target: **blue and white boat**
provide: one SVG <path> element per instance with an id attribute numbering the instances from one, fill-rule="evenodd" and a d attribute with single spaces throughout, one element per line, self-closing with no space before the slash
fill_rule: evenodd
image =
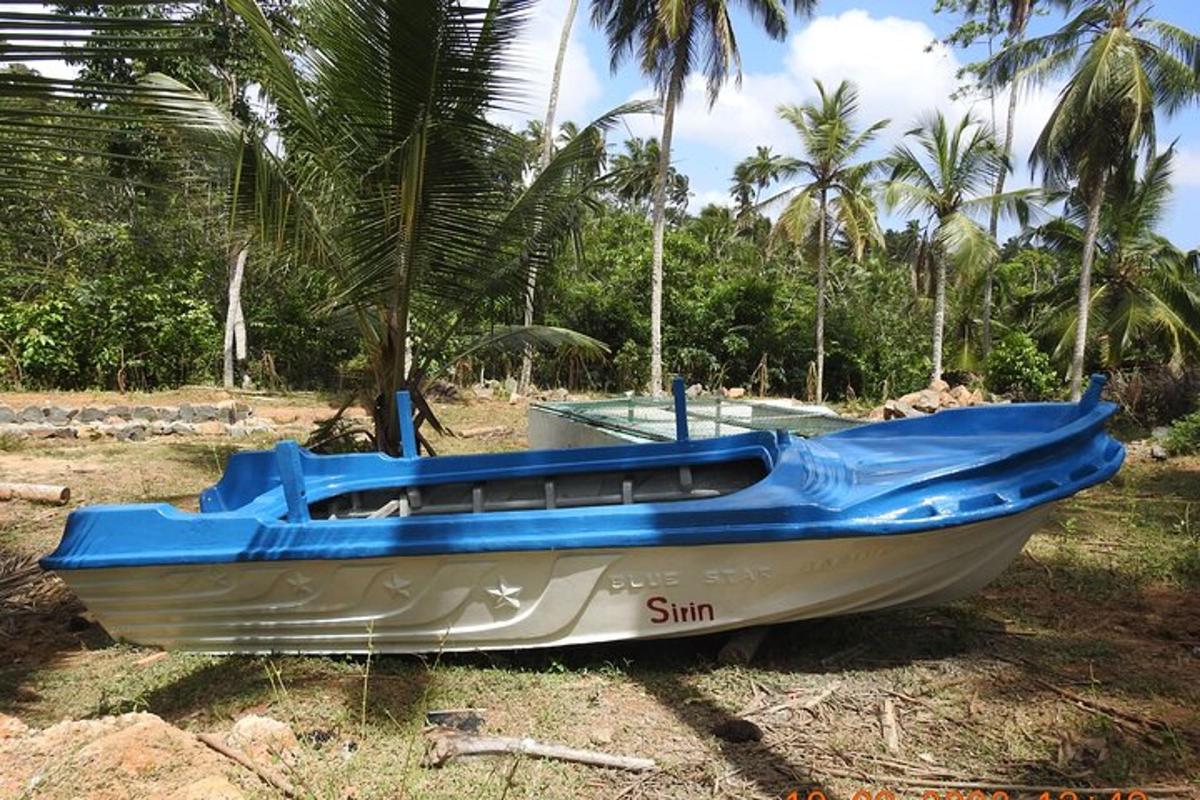
<path id="1" fill-rule="evenodd" d="M 168 648 L 215 652 L 402 652 L 532 647 L 690 634 L 908 605 L 946 602 L 975 591 L 1000 574 L 1046 517 L 1055 502 L 1111 477 L 1122 464 L 1124 448 L 1104 431 L 1115 405 L 1099 401 L 1103 380 L 1095 377 L 1081 402 L 1000 405 L 944 411 L 929 417 L 865 425 L 808 440 L 781 433 L 755 432 L 708 440 L 689 440 L 683 413 L 677 442 L 419 459 L 403 397 L 404 457 L 375 454 L 315 455 L 287 441 L 272 450 L 235 454 L 221 480 L 202 494 L 199 514 L 160 504 L 86 507 L 71 513 L 61 545 L 41 563 L 61 575 L 114 637 Z"/>

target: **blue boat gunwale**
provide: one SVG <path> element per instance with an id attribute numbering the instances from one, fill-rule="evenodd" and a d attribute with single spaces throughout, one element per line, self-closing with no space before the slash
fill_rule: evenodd
<path id="1" fill-rule="evenodd" d="M 1095 383 L 1082 404 L 1050 403 L 944 411 L 935 417 L 879 423 L 830 434 L 809 443 L 762 431 L 711 440 L 422 459 L 397 459 L 377 454 L 301 455 L 309 503 L 354 485 L 402 485 L 416 476 L 434 483 L 494 473 L 513 478 L 515 468 L 528 475 L 595 470 L 600 462 L 629 470 L 648 463 L 678 467 L 681 458 L 725 461 L 734 453 L 769 458 L 767 476 L 751 486 L 721 497 L 653 503 L 479 513 L 464 512 L 400 518 L 282 521 L 283 495 L 277 475 L 274 487 L 232 510 L 211 510 L 223 482 L 231 502 L 245 493 L 230 476 L 267 463 L 271 451 L 248 453 L 205 494 L 211 509 L 197 515 L 164 504 L 86 508 L 72 513 L 59 550 L 42 561 L 47 569 L 61 569 L 435 555 L 444 554 L 751 543 L 916 533 L 1010 516 L 1062 498 L 1108 478 L 1120 468 L 1125 449 L 1103 431 L 1116 406 L 1098 402 L 1099 388 Z M 1032 424 L 1036 435 L 1007 441 L 987 458 L 923 472 L 920 480 L 892 485 L 851 505 L 804 503 L 807 487 L 784 482 L 805 477 L 817 449 L 835 452 L 840 444 L 917 441 L 944 437 L 956 428 L 977 434 L 978 428 L 999 423 L 998 442 L 1025 422 Z M 368 465 L 380 474 L 349 479 L 336 470 L 347 465 Z M 487 470 L 467 468 L 483 461 Z M 264 475 L 253 476 L 261 490 Z"/>

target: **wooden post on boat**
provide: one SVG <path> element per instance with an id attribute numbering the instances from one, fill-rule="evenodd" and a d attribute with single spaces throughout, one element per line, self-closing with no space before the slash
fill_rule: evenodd
<path id="1" fill-rule="evenodd" d="M 677 441 L 687 441 L 689 437 L 686 401 L 686 391 L 683 376 L 674 376 L 672 383 L 672 389 L 674 400 L 674 412 Z"/>
<path id="2" fill-rule="evenodd" d="M 417 447 L 417 440 L 412 415 L 411 399 L 410 394 L 407 390 L 401 390 L 396 393 L 396 404 L 402 451 L 402 456 L 407 459 L 413 459 L 418 456 Z"/>

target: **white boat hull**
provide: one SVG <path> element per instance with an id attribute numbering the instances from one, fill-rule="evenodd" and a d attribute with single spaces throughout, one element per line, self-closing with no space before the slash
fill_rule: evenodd
<path id="1" fill-rule="evenodd" d="M 172 649 L 211 652 L 415 652 L 521 648 L 686 635 L 902 606 L 941 603 L 970 594 L 992 580 L 1013 560 L 1050 511 L 1048 505 L 1003 518 L 930 532 L 749 544 L 591 550 L 535 551 L 329 561 L 250 561 L 216 565 L 161 566 L 68 570 L 60 573 L 115 638 Z"/>

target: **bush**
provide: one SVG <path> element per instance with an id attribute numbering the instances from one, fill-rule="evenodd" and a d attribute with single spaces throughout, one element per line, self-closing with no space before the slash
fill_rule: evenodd
<path id="1" fill-rule="evenodd" d="M 1057 375 L 1051 366 L 1049 357 L 1038 349 L 1036 345 L 1028 335 L 1020 332 L 1010 332 L 997 343 L 988 356 L 985 367 L 985 384 L 990 391 L 1011 396 L 1019 400 L 1041 400 L 1053 395 L 1058 381 Z"/>
<path id="2" fill-rule="evenodd" d="M 1187 455 L 1200 452 L 1200 410 L 1175 420 L 1171 426 L 1165 442 L 1166 448 L 1172 455 Z"/>

